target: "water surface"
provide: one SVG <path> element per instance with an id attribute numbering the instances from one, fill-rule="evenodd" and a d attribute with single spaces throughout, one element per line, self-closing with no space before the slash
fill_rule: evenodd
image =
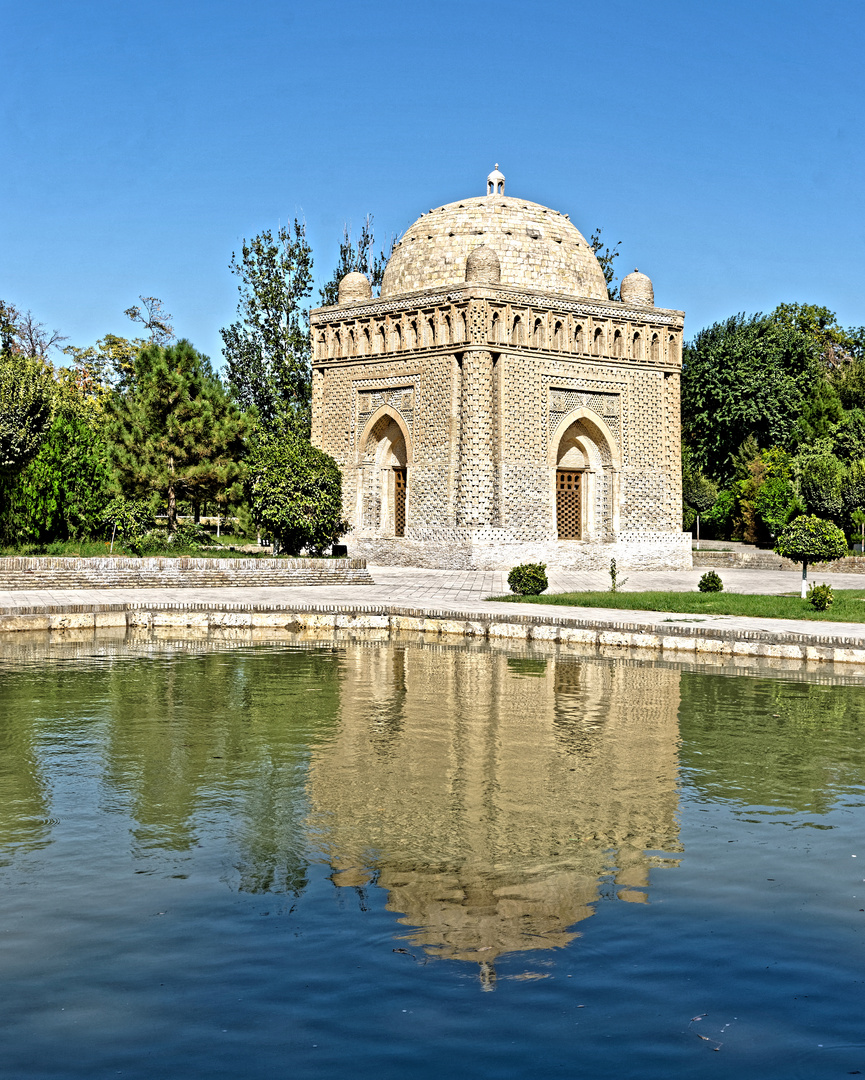
<path id="1" fill-rule="evenodd" d="M 0 944 L 2 955 L 0 1054 L 5 1076 L 30 1078 L 351 1076 L 356 1077 L 837 1077 L 865 1070 L 861 1013 L 865 930 L 865 701 L 860 683 L 843 675 L 699 669 L 656 661 L 604 659 L 571 651 L 377 641 L 244 643 L 137 639 L 53 643 L 21 640 L 0 652 Z"/>

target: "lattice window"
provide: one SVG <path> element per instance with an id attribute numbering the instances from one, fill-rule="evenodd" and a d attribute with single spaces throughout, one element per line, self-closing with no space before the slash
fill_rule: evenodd
<path id="1" fill-rule="evenodd" d="M 574 470 L 556 470 L 556 514 L 558 535 L 559 539 L 580 539 L 582 534 L 582 473 Z"/>
<path id="2" fill-rule="evenodd" d="M 395 494 L 394 503 L 394 535 L 401 538 L 405 535 L 406 516 L 407 468 L 394 468 L 394 490 Z"/>

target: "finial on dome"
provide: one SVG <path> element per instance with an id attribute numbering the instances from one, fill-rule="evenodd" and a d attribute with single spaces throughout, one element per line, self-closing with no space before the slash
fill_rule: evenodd
<path id="1" fill-rule="evenodd" d="M 488 175 L 487 182 L 487 195 L 494 194 L 504 194 L 505 188 L 505 177 L 499 170 L 498 162 L 496 163 L 493 171 Z"/>
<path id="2" fill-rule="evenodd" d="M 654 297 L 652 281 L 649 277 L 636 269 L 632 273 L 623 278 L 620 287 L 620 296 L 622 301 L 638 307 L 654 307 Z"/>

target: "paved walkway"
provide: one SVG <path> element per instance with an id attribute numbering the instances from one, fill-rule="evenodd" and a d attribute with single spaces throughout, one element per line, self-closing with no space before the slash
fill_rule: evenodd
<path id="1" fill-rule="evenodd" d="M 202 588 L 130 588 L 11 591 L 0 591 L 0 610 L 11 614 L 24 608 L 137 603 L 222 605 L 227 604 L 296 605 L 322 607 L 374 607 L 395 606 L 420 612 L 433 610 L 477 614 L 537 616 L 632 625 L 661 632 L 675 625 L 682 628 L 692 623 L 701 630 L 720 629 L 839 638 L 865 644 L 865 624 L 860 624 L 650 612 L 524 604 L 486 603 L 485 597 L 507 594 L 506 571 L 454 571 L 374 566 L 370 568 L 375 584 L 371 586 L 309 586 L 270 588 L 230 587 Z M 788 571 L 726 569 L 720 572 L 728 592 L 778 594 L 799 592 L 799 574 Z M 636 572 L 625 575 L 624 591 L 645 590 L 694 591 L 704 568 L 687 571 Z M 609 589 L 609 573 L 550 571 L 550 592 Z M 835 588 L 865 588 L 864 575 L 818 573 L 813 580 L 830 582 Z"/>

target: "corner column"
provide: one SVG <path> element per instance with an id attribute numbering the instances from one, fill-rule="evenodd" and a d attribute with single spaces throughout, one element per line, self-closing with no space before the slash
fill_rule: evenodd
<path id="1" fill-rule="evenodd" d="M 493 361 L 490 351 L 469 349 L 463 354 L 460 405 L 460 459 L 457 511 L 457 525 L 462 526 L 490 525 L 497 523 L 495 490 L 494 443 Z"/>

